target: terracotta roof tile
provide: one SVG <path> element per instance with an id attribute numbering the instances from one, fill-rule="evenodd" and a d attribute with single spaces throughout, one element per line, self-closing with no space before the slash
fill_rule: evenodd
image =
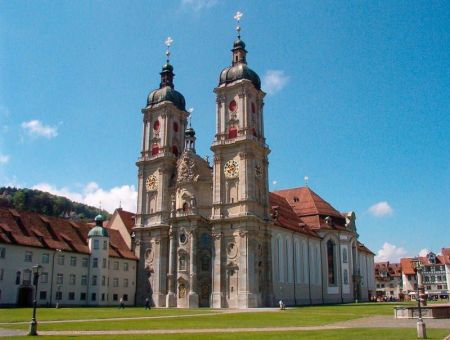
<path id="1" fill-rule="evenodd" d="M 400 261 L 401 266 L 402 268 L 403 274 L 410 275 L 415 275 L 415 272 L 413 266 L 413 259 L 411 258 L 402 258 Z"/>
<path id="2" fill-rule="evenodd" d="M 127 229 L 131 234 L 132 232 L 132 228 L 134 228 L 135 224 L 135 214 L 124 210 L 120 208 L 116 210 L 117 211 Z"/>
<path id="3" fill-rule="evenodd" d="M 293 207 L 293 209 L 303 222 L 307 224 L 314 229 L 318 229 L 322 228 L 327 229 L 345 229 L 345 217 L 338 211 L 308 187 L 299 187 L 297 188 L 280 190 L 273 192 L 276 194 L 285 198 L 288 203 Z M 333 225 L 329 225 L 324 221 L 327 216 L 331 217 Z"/>
<path id="4" fill-rule="evenodd" d="M 20 211 L 0 207 L 0 243 L 8 243 L 41 248 L 60 249 L 66 251 L 72 251 L 89 254 L 89 250 L 87 242 L 87 234 L 92 227 L 86 223 L 82 222 L 76 222 L 58 217 L 44 216 L 32 212 Z M 112 256 L 117 257 L 124 257 L 130 259 L 136 259 L 133 252 L 129 250 L 121 236 L 117 231 L 110 230 L 110 238 L 117 246 L 120 252 L 114 251 Z"/>

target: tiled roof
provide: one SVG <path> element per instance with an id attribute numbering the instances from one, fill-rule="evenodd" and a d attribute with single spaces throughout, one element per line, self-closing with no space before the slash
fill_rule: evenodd
<path id="1" fill-rule="evenodd" d="M 16 210 L 0 207 L 0 243 L 15 244 L 25 246 L 53 249 L 60 249 L 64 251 L 83 253 L 88 254 L 89 250 L 87 239 L 87 234 L 92 227 L 88 224 L 84 222 L 73 221 L 57 217 L 43 216 L 36 213 Z M 136 259 L 135 255 L 128 248 L 118 231 L 109 229 L 110 241 L 117 245 L 120 253 L 110 248 L 110 256 L 132 259 Z"/>
<path id="2" fill-rule="evenodd" d="M 123 222 L 129 232 L 132 233 L 132 228 L 134 228 L 135 224 L 135 214 L 131 212 L 126 211 L 121 208 L 120 208 L 116 210 Z"/>
<path id="3" fill-rule="evenodd" d="M 361 242 L 357 241 L 357 245 L 359 250 L 363 252 L 369 253 L 370 254 L 375 255 L 374 253 L 363 244 Z"/>
<path id="4" fill-rule="evenodd" d="M 400 277 L 402 274 L 402 268 L 400 263 L 379 262 L 375 263 L 375 274 L 378 280 L 382 278 L 381 273 L 386 273 L 386 278 L 391 277 Z"/>
<path id="5" fill-rule="evenodd" d="M 291 205 L 294 211 L 300 219 L 314 229 L 318 229 L 322 228 L 327 229 L 345 229 L 345 217 L 328 203 L 308 187 L 300 187 L 296 188 L 276 191 L 274 193 L 285 198 L 287 202 Z M 324 219 L 328 216 L 331 217 L 333 222 L 332 226 L 326 223 Z"/>
<path id="6" fill-rule="evenodd" d="M 401 266 L 402 268 L 403 274 L 410 275 L 415 275 L 415 272 L 413 266 L 413 258 L 402 258 L 400 261 Z"/>
<path id="7" fill-rule="evenodd" d="M 314 232 L 305 224 L 300 219 L 286 200 L 286 199 L 274 193 L 269 193 L 269 204 L 271 208 L 271 213 L 274 223 L 279 226 L 295 231 L 306 234 L 311 236 L 318 237 L 318 235 Z"/>

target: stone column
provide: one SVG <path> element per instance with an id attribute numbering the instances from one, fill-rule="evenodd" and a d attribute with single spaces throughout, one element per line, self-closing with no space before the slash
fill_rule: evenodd
<path id="1" fill-rule="evenodd" d="M 223 273 L 222 272 L 222 259 L 221 261 L 222 253 L 222 233 L 219 228 L 213 227 L 212 235 L 214 242 L 213 262 L 212 271 L 212 275 L 213 279 L 212 282 L 212 286 L 211 307 L 216 308 L 222 308 L 224 296 L 222 288 Z"/>
<path id="2" fill-rule="evenodd" d="M 170 227 L 169 234 L 169 271 L 167 276 L 168 278 L 168 293 L 166 296 L 166 307 L 176 307 L 177 305 L 175 290 L 175 277 L 174 272 L 175 266 L 174 262 L 175 258 L 175 235 L 172 227 Z"/>
<path id="3" fill-rule="evenodd" d="M 197 308 L 199 304 L 199 300 L 197 292 L 197 276 L 196 269 L 197 271 L 196 260 L 196 241 L 197 243 L 196 236 L 196 229 L 192 228 L 189 232 L 190 236 L 190 266 L 189 273 L 190 273 L 189 277 L 190 281 L 189 283 L 188 306 L 190 308 Z"/>

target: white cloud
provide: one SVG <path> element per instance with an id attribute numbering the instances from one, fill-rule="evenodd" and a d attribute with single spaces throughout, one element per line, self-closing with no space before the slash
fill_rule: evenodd
<path id="1" fill-rule="evenodd" d="M 7 164 L 9 162 L 10 156 L 8 155 L 0 154 L 0 165 Z"/>
<path id="2" fill-rule="evenodd" d="M 402 247 L 398 247 L 394 245 L 387 242 L 385 242 L 380 250 L 378 250 L 377 254 L 375 257 L 375 262 L 383 262 L 387 261 L 392 262 L 399 262 L 401 257 L 407 257 L 407 251 Z"/>
<path id="3" fill-rule="evenodd" d="M 279 182 L 274 180 L 272 183 L 273 185 L 277 185 L 278 183 Z"/>
<path id="4" fill-rule="evenodd" d="M 23 122 L 21 125 L 22 129 L 26 131 L 27 134 L 33 137 L 45 137 L 49 139 L 56 137 L 58 134 L 58 128 L 55 126 L 51 126 L 43 124 L 41 121 L 37 120 L 29 120 L 31 121 Z"/>
<path id="5" fill-rule="evenodd" d="M 419 256 L 424 257 L 429 253 L 430 253 L 430 250 L 426 248 L 424 248 L 420 250 L 419 255 Z"/>
<path id="6" fill-rule="evenodd" d="M 210 8 L 217 4 L 218 2 L 218 0 L 182 0 L 181 3 L 185 6 L 189 6 L 196 11 L 201 11 L 199 10 Z"/>
<path id="7" fill-rule="evenodd" d="M 289 76 L 285 75 L 285 72 L 282 70 L 267 70 L 263 77 L 262 84 L 262 86 L 263 90 L 272 95 L 278 92 L 284 88 L 287 84 L 289 80 Z"/>
<path id="8" fill-rule="evenodd" d="M 66 197 L 74 201 L 86 204 L 92 206 L 99 207 L 101 203 L 101 207 L 111 213 L 121 205 L 123 209 L 133 212 L 136 212 L 137 197 L 137 193 L 133 185 L 125 185 L 114 187 L 108 190 L 100 188 L 96 182 L 90 182 L 84 186 L 80 192 L 73 191 L 66 187 L 59 188 L 47 183 L 39 183 L 31 188 L 48 192 L 57 195 Z"/>
<path id="9" fill-rule="evenodd" d="M 369 213 L 376 217 L 381 217 L 388 216 L 393 214 L 393 210 L 392 208 L 387 201 L 382 201 L 373 205 L 368 209 Z"/>

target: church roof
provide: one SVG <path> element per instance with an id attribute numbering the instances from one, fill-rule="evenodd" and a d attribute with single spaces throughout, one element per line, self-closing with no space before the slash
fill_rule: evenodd
<path id="1" fill-rule="evenodd" d="M 336 228 L 345 228 L 345 217 L 327 202 L 308 187 L 299 187 L 297 188 L 287 189 L 276 191 L 274 193 L 285 198 L 286 200 L 293 209 L 297 215 L 304 223 L 315 229 L 324 228 L 332 228 L 326 223 L 325 218 L 328 216 L 333 218 L 334 226 Z"/>
<path id="2" fill-rule="evenodd" d="M 17 210 L 0 207 L 0 243 L 49 249 L 59 249 L 63 251 L 88 254 L 90 253 L 87 241 L 88 233 L 92 229 L 92 225 L 88 223 L 79 221 L 74 221 L 58 217 L 46 216 L 37 213 Z M 110 244 L 116 245 L 117 250 L 111 246 L 109 252 L 109 256 L 130 259 L 136 259 L 134 253 L 127 247 L 125 242 L 118 231 L 107 228 L 110 238 Z"/>
<path id="3" fill-rule="evenodd" d="M 280 196 L 275 193 L 269 192 L 269 204 L 271 208 L 271 213 L 274 223 L 279 226 L 295 231 L 299 232 L 313 236 L 318 237 L 318 235 L 307 226 L 301 220 L 297 215 L 284 197 Z"/>

